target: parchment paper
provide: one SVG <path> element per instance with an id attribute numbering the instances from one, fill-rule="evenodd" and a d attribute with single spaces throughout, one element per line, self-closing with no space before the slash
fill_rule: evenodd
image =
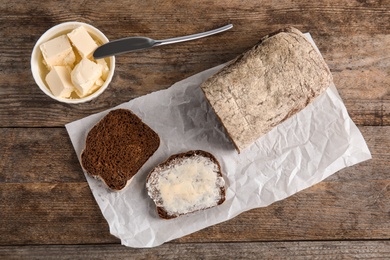
<path id="1" fill-rule="evenodd" d="M 206 100 L 199 86 L 206 79 L 225 65 L 220 65 L 176 83 L 168 89 L 152 93 L 132 100 L 117 107 L 130 109 L 136 114 L 160 136 L 161 144 L 158 150 L 147 162 L 124 190 L 119 192 L 109 191 L 103 183 L 85 175 L 94 196 L 109 225 L 111 234 L 121 239 L 122 244 L 131 247 L 154 247 L 173 239 L 181 237 L 204 228 L 230 219 L 245 211 L 259 207 L 264 207 L 292 195 L 321 181 L 341 169 L 371 158 L 368 148 L 360 132 L 349 116 L 346 109 L 333 84 L 319 97 L 302 111 L 275 128 L 249 148 L 238 155 Z M 212 153 L 219 161 L 225 175 L 226 187 L 226 201 L 218 207 L 170 220 L 160 219 L 157 215 L 153 201 L 148 197 L 145 187 L 145 179 L 150 170 L 171 155 L 193 149 L 201 149 Z M 109 111 L 105 111 L 65 125 L 79 159 L 88 131 Z"/>

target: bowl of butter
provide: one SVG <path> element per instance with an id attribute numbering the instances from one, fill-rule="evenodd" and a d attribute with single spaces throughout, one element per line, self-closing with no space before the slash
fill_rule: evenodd
<path id="1" fill-rule="evenodd" d="M 33 49 L 31 57 L 31 68 L 33 77 L 36 83 L 45 94 L 58 101 L 66 103 L 81 103 L 89 101 L 97 97 L 107 88 L 113 77 L 115 68 L 115 57 L 113 56 L 107 58 L 94 60 L 93 53 L 96 48 L 101 45 L 108 42 L 107 37 L 98 29 L 88 24 L 80 22 L 65 22 L 52 27 L 43 34 L 36 43 Z"/>

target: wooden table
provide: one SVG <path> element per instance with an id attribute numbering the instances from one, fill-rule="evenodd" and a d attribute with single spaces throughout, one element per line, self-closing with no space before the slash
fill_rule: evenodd
<path id="1" fill-rule="evenodd" d="M 370 258 L 390 257 L 390 1 L 346 1 L 327 0 L 316 3 L 309 1 L 240 1 L 201 1 L 197 3 L 186 1 L 132 1 L 102 0 L 98 2 L 86 1 L 17 1 L 1 0 L 0 28 L 0 258 L 72 258 L 165 258 L 219 258 L 333 258 L 363 257 Z M 305 32 L 310 32 L 334 75 L 334 81 L 352 118 L 362 132 L 372 153 L 373 159 L 340 171 L 319 184 L 268 207 L 251 210 L 233 219 L 151 249 L 137 249 L 121 246 L 118 239 L 110 235 L 108 227 L 92 195 L 64 126 L 65 124 L 149 93 L 167 88 L 176 82 L 194 74 L 230 60 L 253 45 L 263 36 L 285 26 L 293 26 Z M 33 80 L 30 69 L 30 53 L 36 41 L 50 27 L 65 21 L 79 21 L 93 24 L 112 39 L 133 35 L 140 35 L 161 39 L 195 33 L 233 23 L 235 28 L 226 33 L 183 44 L 171 45 L 117 57 L 115 76 L 109 88 L 99 97 L 91 102 L 77 105 L 62 104 L 51 99 L 41 92 Z"/>

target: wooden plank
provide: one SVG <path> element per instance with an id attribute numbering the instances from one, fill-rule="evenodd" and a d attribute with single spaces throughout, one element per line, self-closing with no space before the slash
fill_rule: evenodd
<path id="1" fill-rule="evenodd" d="M 280 1 L 203 1 L 193 3 L 186 1 L 121 1 L 101 0 L 97 6 L 86 3 L 46 2 L 43 9 L 38 1 L 6 1 L 0 5 L 0 113 L 0 246 L 0 259 L 84 258 L 207 258 L 371 258 L 390 258 L 389 245 L 390 224 L 389 217 L 390 179 L 389 139 L 390 107 L 389 78 L 390 42 L 390 1 L 340 1 L 330 0 L 313 2 L 284 0 Z M 330 67 L 336 84 L 352 118 L 360 127 L 374 156 L 373 160 L 342 170 L 319 184 L 266 208 L 252 210 L 224 223 L 208 228 L 154 249 L 129 249 L 119 245 L 119 240 L 109 234 L 108 226 L 92 196 L 63 125 L 72 121 L 149 93 L 166 88 L 178 81 L 196 73 L 227 61 L 255 44 L 261 36 L 290 24 L 302 30 L 310 32 Z M 111 40 L 136 34 L 160 39 L 194 33 L 214 28 L 230 22 L 234 24 L 233 31 L 196 41 L 153 49 L 145 52 L 133 53 L 117 57 L 117 69 L 112 83 L 107 91 L 94 101 L 79 105 L 69 105 L 58 103 L 42 94 L 33 81 L 29 67 L 30 53 L 39 36 L 50 27 L 61 22 L 74 20 L 87 22 L 100 28 Z M 66 245 L 41 246 L 39 244 L 62 244 Z M 358 241 L 324 241 L 324 240 L 351 240 Z"/>
<path id="2" fill-rule="evenodd" d="M 50 183 L 69 182 L 86 182 L 85 178 L 83 174 L 78 160 L 65 128 L 0 128 L 0 182 L 16 182 L 20 183 L 27 182 L 46 182 Z"/>
<path id="3" fill-rule="evenodd" d="M 87 183 L 23 183 L 19 184 L 15 183 L 0 184 L 0 235 L 0 245 L 25 244 L 49 244 L 56 243 L 73 244 L 94 243 L 114 243 L 119 241 L 109 234 L 108 224 L 103 217 L 94 199 Z"/>
<path id="4" fill-rule="evenodd" d="M 58 245 L 36 246 L 25 246 L 21 247 L 11 246 L 0 246 L 0 257 L 3 259 L 44 259 L 48 258 L 65 259 L 353 259 L 385 259 L 390 257 L 390 241 L 328 241 L 310 242 L 275 242 L 229 243 L 202 243 L 176 244 L 172 243 L 153 248 L 145 249 L 139 249 L 129 248 L 119 245 Z"/>
<path id="5" fill-rule="evenodd" d="M 8 1 L 1 5 L 0 30 L 1 34 L 0 41 L 0 119 L 0 127 L 17 127 L 62 126 L 69 122 L 157 90 L 165 89 L 174 83 L 196 73 L 230 60 L 240 53 L 254 45 L 261 37 L 279 28 L 292 25 L 302 30 L 311 32 L 315 40 L 334 74 L 336 83 L 354 121 L 360 125 L 389 125 L 390 119 L 389 69 L 390 37 L 390 3 L 385 1 L 371 2 L 357 1 L 341 4 L 330 0 L 312 3 L 299 4 L 287 1 L 248 1 L 244 5 L 237 0 L 226 3 L 219 2 L 211 4 L 206 2 L 192 4 L 185 1 L 157 3 L 145 1 L 124 5 L 119 1 L 101 0 L 99 4 L 86 9 L 76 3 L 66 7 L 53 2 L 48 2 L 43 10 L 35 7 L 40 4 L 33 0 L 22 4 Z M 94 101 L 85 104 L 71 105 L 59 103 L 45 96 L 34 83 L 29 66 L 29 55 L 36 41 L 44 31 L 56 24 L 70 20 L 77 20 L 93 24 L 106 33 L 109 39 L 115 39 L 131 35 L 143 35 L 158 39 L 193 33 L 217 27 L 230 22 L 236 25 L 232 30 L 223 34 L 191 42 L 158 48 L 142 52 L 131 53 L 117 57 L 117 67 L 113 81 L 107 91 Z M 312 17 L 317 17 L 314 24 Z"/>
<path id="6" fill-rule="evenodd" d="M 275 203 L 269 207 L 256 209 L 244 213 L 235 218 L 223 223 L 213 226 L 176 240 L 178 242 L 220 242 L 313 240 L 364 239 L 389 239 L 390 227 L 388 212 L 390 211 L 388 200 L 390 196 L 390 180 L 372 181 L 364 183 L 353 181 L 346 183 L 335 183 L 323 182 L 282 201 Z M 94 200 L 86 183 L 66 183 L 50 184 L 46 183 L 32 184 L 9 184 L 0 184 L 0 231 L 2 235 L 0 239 L 0 245 L 47 244 L 108 243 L 118 242 L 118 240 L 109 234 L 108 226 Z"/>
<path id="7" fill-rule="evenodd" d="M 115 243 L 119 241 L 109 234 L 109 229 L 90 191 L 64 129 L 60 128 L 56 129 L 37 128 L 25 129 L 0 129 L 0 150 L 4 152 L 0 161 L 0 233 L 0 245 L 45 244 L 108 243 Z M 208 242 L 306 240 L 364 239 L 388 239 L 390 232 L 389 212 L 390 182 L 388 175 L 390 167 L 389 153 L 390 145 L 390 127 L 360 127 L 373 155 L 373 159 L 349 168 L 342 170 L 319 184 L 266 208 L 254 209 L 228 221 L 176 240 L 176 242 Z M 65 155 L 66 162 L 53 162 L 53 158 L 62 159 Z M 49 170 L 45 169 L 45 161 L 49 166 Z M 34 167 L 30 167 L 32 161 L 36 162 Z"/>
<path id="8" fill-rule="evenodd" d="M 355 35 L 336 37 L 326 40 L 326 35 L 319 43 L 319 47 L 331 69 L 334 77 L 334 82 L 337 87 L 350 115 L 356 124 L 361 125 L 389 125 L 390 121 L 390 79 L 389 75 L 390 61 L 390 35 L 379 34 L 375 36 L 375 44 L 370 35 Z"/>

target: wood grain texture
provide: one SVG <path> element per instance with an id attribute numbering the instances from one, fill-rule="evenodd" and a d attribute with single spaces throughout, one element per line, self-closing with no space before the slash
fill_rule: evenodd
<path id="1" fill-rule="evenodd" d="M 1 184 L 0 193 L 1 222 L 0 227 L 0 233 L 3 234 L 0 239 L 0 244 L 5 245 L 17 244 L 21 245 L 26 244 L 55 244 L 59 243 L 70 244 L 82 244 L 89 240 L 92 243 L 111 243 L 119 241 L 111 236 L 108 231 L 108 226 L 92 196 L 91 192 L 87 183 L 28 183 L 18 184 L 12 183 L 10 184 Z"/>
<path id="2" fill-rule="evenodd" d="M 0 257 L 4 259 L 41 259 L 45 258 L 49 255 L 59 259 L 148 259 L 152 260 L 157 259 L 287 259 L 384 259 L 390 257 L 390 241 L 321 241 L 319 242 L 276 242 L 266 243 L 262 242 L 242 243 L 212 243 L 206 244 L 202 243 L 184 244 L 167 244 L 151 249 L 140 249 L 128 248 L 118 245 L 62 245 L 42 246 L 8 247 L 0 246 Z"/>
<path id="3" fill-rule="evenodd" d="M 76 182 L 84 182 L 85 178 L 82 174 L 81 167 L 65 128 L 0 128 L 0 183 L 56 183 L 65 182 L 69 183 Z"/>
<path id="4" fill-rule="evenodd" d="M 254 45 L 262 36 L 289 25 L 311 33 L 334 74 L 336 85 L 345 101 L 353 120 L 360 125 L 388 125 L 390 121 L 389 73 L 390 53 L 390 1 L 322 1 L 318 3 L 308 3 L 304 1 L 244 1 L 235 1 L 210 3 L 205 0 L 193 5 L 185 1 L 143 2 L 102 0 L 96 5 L 83 4 L 76 1 L 56 2 L 47 2 L 44 8 L 37 8 L 35 1 L 4 1 L 0 8 L 2 15 L 0 19 L 0 51 L 2 55 L 0 61 L 0 127 L 21 127 L 60 126 L 93 113 L 98 112 L 148 93 L 167 88 L 176 82 L 201 71 L 228 61 Z M 222 34 L 182 44 L 169 45 L 142 52 L 131 53 L 117 57 L 117 63 L 114 79 L 105 93 L 91 102 L 79 105 L 61 104 L 44 95 L 33 81 L 29 65 L 31 51 L 35 43 L 44 31 L 58 23 L 75 20 L 93 24 L 105 33 L 110 40 L 133 35 L 142 35 L 158 39 L 173 37 L 212 29 L 230 22 L 234 24 L 234 28 Z"/>
<path id="5" fill-rule="evenodd" d="M 243 258 L 286 259 L 347 258 L 390 259 L 390 217 L 390 156 L 390 0 L 352 0 L 296 1 L 286 0 L 238 1 L 166 1 L 102 0 L 97 4 L 91 1 L 44 1 L 1 0 L 0 9 L 0 166 L 0 259 L 32 259 L 53 258 L 66 259 L 85 258 L 152 259 L 205 258 L 210 259 Z M 108 226 L 91 193 L 63 124 L 65 124 L 149 93 L 167 88 L 177 81 L 230 60 L 255 45 L 262 36 L 287 26 L 293 26 L 304 32 L 310 32 L 331 70 L 336 85 L 354 122 L 358 124 L 373 155 L 373 159 L 340 171 L 319 184 L 271 206 L 246 212 L 229 221 L 213 226 L 153 249 L 132 249 L 121 246 L 118 239 L 110 235 Z M 59 103 L 44 95 L 34 82 L 30 70 L 30 54 L 35 43 L 46 30 L 59 23 L 67 21 L 79 21 L 89 23 L 100 29 L 110 40 L 136 35 L 162 39 L 200 32 L 233 22 L 233 29 L 221 34 L 194 41 L 118 56 L 114 78 L 108 89 L 96 99 L 85 104 L 73 105 Z"/>
<path id="6" fill-rule="evenodd" d="M 119 240 L 109 234 L 108 226 L 99 209 L 89 189 L 74 151 L 63 128 L 45 129 L 47 128 L 16 129 L 0 129 L 0 150 L 5 151 L 2 155 L 0 178 L 0 234 L 7 234 L 0 237 L 0 245 L 44 244 L 115 243 Z M 271 241 L 322 240 L 351 239 L 356 240 L 369 238 L 374 239 L 388 239 L 390 230 L 390 206 L 388 202 L 390 195 L 390 162 L 388 156 L 390 152 L 390 127 L 361 127 L 363 135 L 368 137 L 367 142 L 374 159 L 342 170 L 322 182 L 287 199 L 276 203 L 268 207 L 251 210 L 231 220 L 205 229 L 174 241 L 178 243 L 185 243 Z M 62 162 L 60 157 L 66 153 L 70 158 Z M 42 162 L 30 167 L 32 161 Z M 51 139 L 44 140 L 50 133 Z"/>

